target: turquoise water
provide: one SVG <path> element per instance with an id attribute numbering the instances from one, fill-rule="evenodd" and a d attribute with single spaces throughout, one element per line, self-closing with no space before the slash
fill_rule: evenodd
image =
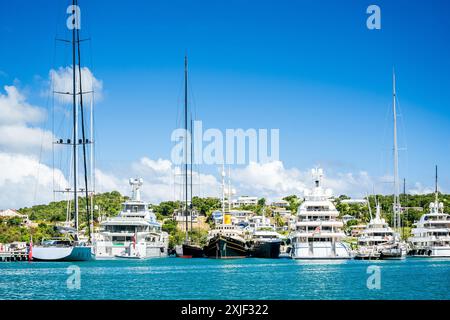
<path id="1" fill-rule="evenodd" d="M 276 260 L 258 259 L 221 260 L 164 258 L 140 261 L 132 260 L 100 261 L 73 263 L 18 262 L 0 263 L 0 299 L 284 299 L 450 299 L 450 260 L 412 258 L 401 261 L 332 261 L 310 262 L 282 259 Z M 380 273 L 380 289 L 368 289 L 367 281 L 371 274 L 366 272 L 369 266 L 378 266 Z M 74 265 L 80 268 L 80 289 L 67 286 L 68 275 L 67 268 Z"/>

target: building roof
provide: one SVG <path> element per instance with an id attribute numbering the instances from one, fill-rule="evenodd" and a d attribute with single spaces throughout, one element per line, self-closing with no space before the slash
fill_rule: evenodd
<path id="1" fill-rule="evenodd" d="M 367 202 L 367 200 L 365 199 L 345 199 L 341 201 L 341 203 L 354 204 L 366 204 Z"/>
<path id="2" fill-rule="evenodd" d="M 0 210 L 0 217 L 4 217 L 11 218 L 17 217 L 24 218 L 28 216 L 24 215 L 23 215 L 16 211 L 17 210 L 11 209 L 7 209 L 5 210 Z"/>

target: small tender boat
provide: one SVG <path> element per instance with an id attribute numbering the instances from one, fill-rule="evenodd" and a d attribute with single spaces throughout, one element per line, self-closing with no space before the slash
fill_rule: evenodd
<path id="1" fill-rule="evenodd" d="M 122 259 L 136 259 L 138 260 L 142 259 L 146 259 L 147 258 L 136 255 L 119 254 L 114 256 L 117 258 Z"/>

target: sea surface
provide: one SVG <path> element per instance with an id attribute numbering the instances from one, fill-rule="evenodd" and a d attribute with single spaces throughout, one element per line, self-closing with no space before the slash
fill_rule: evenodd
<path id="1" fill-rule="evenodd" d="M 450 299 L 450 259 L 409 258 L 402 261 L 322 261 L 312 262 L 287 259 L 260 259 L 252 258 L 231 260 L 191 259 L 174 258 L 170 257 L 147 260 L 119 260 L 70 263 L 62 262 L 0 262 L 0 299 L 159 299 L 316 299 Z"/>

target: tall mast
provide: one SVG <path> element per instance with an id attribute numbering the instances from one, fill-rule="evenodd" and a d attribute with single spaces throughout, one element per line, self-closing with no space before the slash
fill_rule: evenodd
<path id="1" fill-rule="evenodd" d="M 188 112 L 187 107 L 188 109 L 187 84 L 187 80 L 188 74 L 187 69 L 188 63 L 187 56 L 185 56 L 185 71 L 184 69 L 185 82 L 184 86 L 185 92 L 184 102 L 185 130 L 185 214 L 186 222 L 185 226 L 186 230 L 186 241 L 188 241 L 188 156 L 187 152 L 188 148 Z"/>
<path id="2" fill-rule="evenodd" d="M 435 201 L 437 207 L 438 205 L 438 169 L 436 164 L 435 169 Z"/>
<path id="3" fill-rule="evenodd" d="M 191 112 L 190 131 L 191 135 L 190 140 L 190 214 L 190 222 L 191 232 L 193 229 L 193 216 L 192 218 L 193 212 L 193 204 L 192 200 L 193 190 L 192 185 L 193 187 L 193 135 L 193 123 L 192 114 Z"/>
<path id="4" fill-rule="evenodd" d="M 225 224 L 225 166 L 223 162 L 222 167 L 222 173 L 221 171 L 222 179 L 222 210 L 223 224 Z"/>
<path id="5" fill-rule="evenodd" d="M 78 216 L 78 205 L 77 182 L 77 120 L 77 113 L 76 90 L 76 31 L 75 24 L 72 30 L 72 66 L 73 84 L 72 88 L 73 102 L 73 158 L 73 169 L 74 173 L 73 177 L 74 199 L 74 211 L 75 215 L 74 218 L 75 222 L 76 236 L 78 240 L 79 225 Z M 76 0 L 73 0 L 73 6 L 77 5 L 76 4 Z M 78 17 L 74 17 L 74 24 Z M 76 14 L 77 10 L 74 10 L 74 14 Z"/>
<path id="6" fill-rule="evenodd" d="M 231 169 L 229 164 L 228 171 L 228 211 L 231 211 Z"/>
<path id="7" fill-rule="evenodd" d="M 93 223 L 94 219 L 94 213 L 93 215 L 94 205 L 95 182 L 94 161 L 94 122 L 93 118 L 94 114 L 93 110 L 94 104 L 94 96 L 93 87 L 92 90 L 90 108 L 90 135 L 91 139 L 90 152 L 90 170 L 91 186 L 92 190 L 90 196 L 90 224 L 91 222 L 90 228 L 91 232 L 94 232 L 94 227 Z"/>
<path id="8" fill-rule="evenodd" d="M 393 213 L 393 218 L 394 222 L 393 227 L 395 229 L 400 227 L 400 215 L 399 186 L 398 163 L 398 155 L 397 132 L 397 124 L 396 101 L 396 84 L 395 71 L 393 71 L 393 107 L 394 129 L 394 190 Z"/>
<path id="9" fill-rule="evenodd" d="M 81 122 L 82 140 L 81 140 L 83 155 L 84 181 L 85 186 L 84 186 L 86 206 L 86 215 L 88 234 L 88 241 L 91 242 L 90 206 L 89 190 L 88 185 L 87 159 L 86 145 L 87 141 L 85 131 L 84 111 L 83 100 L 82 76 L 81 61 L 80 35 L 78 27 L 76 32 L 77 38 L 78 60 L 79 84 L 80 107 L 81 117 Z"/>

